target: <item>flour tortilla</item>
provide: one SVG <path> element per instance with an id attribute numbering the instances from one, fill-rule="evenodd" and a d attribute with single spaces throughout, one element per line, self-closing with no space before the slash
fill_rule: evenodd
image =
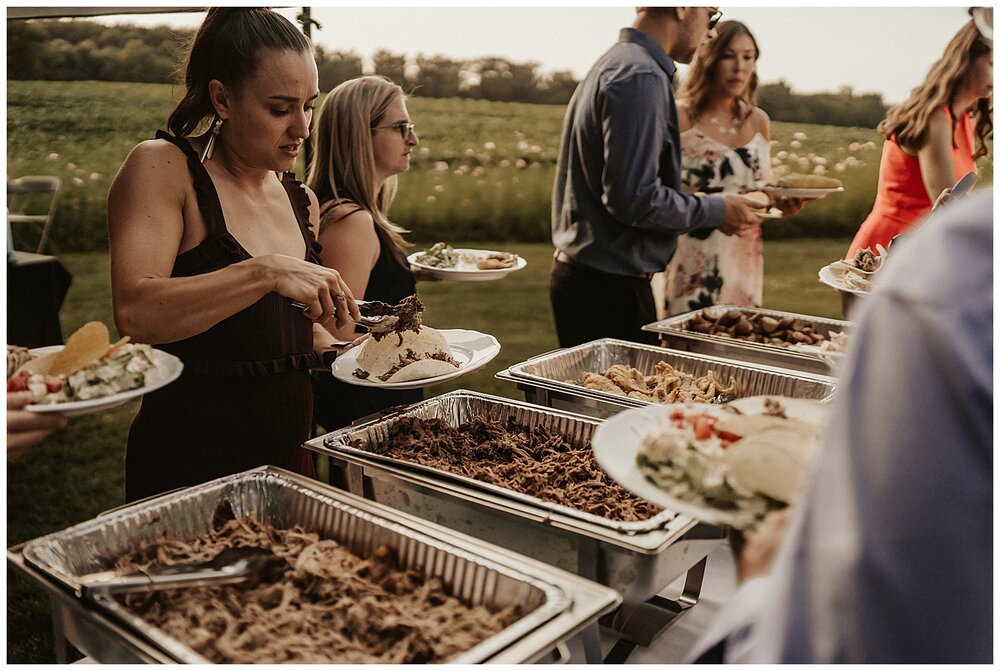
<path id="1" fill-rule="evenodd" d="M 779 501 L 791 504 L 799 491 L 818 438 L 815 427 L 792 420 L 780 420 L 791 426 L 775 426 L 753 433 L 730 445 L 725 454 L 726 465 L 731 481 L 739 488 L 762 494 Z M 801 431 L 801 426 L 810 427 L 805 431 Z"/>
<path id="2" fill-rule="evenodd" d="M 370 337 L 360 347 L 356 358 L 358 367 L 369 373 L 371 379 L 378 379 L 398 364 L 400 355 L 412 350 L 416 356 L 425 356 L 443 352 L 450 355 L 450 350 L 444 337 L 438 330 L 422 325 L 418 331 L 407 330 L 402 333 L 402 343 L 400 343 L 400 336 L 396 334 L 389 334 L 379 340 Z M 410 364 L 396 373 L 394 377 L 415 364 Z M 454 370 L 454 366 L 441 362 L 449 366 L 449 372 Z M 391 379 L 391 381 L 400 382 L 404 379 Z M 417 369 L 410 374 L 416 373 L 421 369 Z M 407 379 L 422 379 L 416 377 Z"/>
<path id="3" fill-rule="evenodd" d="M 435 359 L 423 359 L 409 364 L 398 371 L 389 378 L 386 382 L 393 383 L 398 383 L 416 380 L 425 379 L 455 372 L 458 368 L 454 365 L 448 362 Z"/>

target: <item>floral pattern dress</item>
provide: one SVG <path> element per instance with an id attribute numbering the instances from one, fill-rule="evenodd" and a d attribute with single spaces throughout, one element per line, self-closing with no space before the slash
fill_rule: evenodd
<path id="1" fill-rule="evenodd" d="M 757 307 L 762 304 L 763 263 L 761 234 L 759 227 L 754 233 L 743 236 L 727 236 L 715 230 L 679 236 L 676 252 L 666 272 L 655 276 L 653 284 L 661 317 L 677 315 L 716 304 L 728 304 Z M 771 178 L 770 144 L 759 132 L 745 145 L 733 148 L 707 136 L 695 127 L 681 133 L 682 159 L 682 189 L 692 193 L 719 194 L 742 193 L 757 190 Z"/>

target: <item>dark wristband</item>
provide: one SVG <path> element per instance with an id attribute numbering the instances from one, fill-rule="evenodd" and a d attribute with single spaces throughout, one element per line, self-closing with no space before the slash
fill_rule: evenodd
<path id="1" fill-rule="evenodd" d="M 337 351 L 332 349 L 322 352 L 321 357 L 322 364 L 325 369 L 329 370 L 335 360 L 337 356 Z"/>

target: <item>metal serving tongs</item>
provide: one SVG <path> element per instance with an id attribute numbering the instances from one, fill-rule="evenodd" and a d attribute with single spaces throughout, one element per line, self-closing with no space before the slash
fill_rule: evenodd
<path id="1" fill-rule="evenodd" d="M 397 316 L 388 314 L 368 315 L 363 314 L 366 310 L 370 311 L 377 307 L 392 308 L 387 304 L 376 301 L 355 300 L 363 315 L 359 319 L 350 318 L 353 322 L 366 328 L 373 333 L 384 333 L 392 330 L 392 328 L 398 320 Z M 292 301 L 292 306 L 303 310 L 308 309 L 307 305 L 299 301 Z"/>
<path id="2" fill-rule="evenodd" d="M 260 578 L 268 571 L 285 562 L 268 549 L 255 547 L 236 547 L 224 549 L 209 560 L 172 565 L 120 576 L 113 571 L 106 571 L 84 575 L 79 578 L 82 594 L 86 597 L 117 595 L 134 592 L 141 592 L 225 584 L 236 584 Z"/>

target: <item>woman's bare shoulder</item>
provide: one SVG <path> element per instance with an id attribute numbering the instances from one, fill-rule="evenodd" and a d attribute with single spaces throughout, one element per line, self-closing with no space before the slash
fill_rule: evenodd
<path id="1" fill-rule="evenodd" d="M 371 213 L 352 201 L 342 201 L 326 205 L 321 209 L 320 226 L 321 232 L 335 231 L 337 235 L 348 235 L 362 233 L 367 231 L 374 233 L 374 219 Z"/>
<path id="2" fill-rule="evenodd" d="M 118 176 L 126 173 L 157 174 L 163 179 L 168 179 L 172 176 L 186 176 L 188 171 L 187 164 L 187 157 L 179 148 L 167 140 L 159 139 L 154 139 L 141 142 L 133 148 L 123 163 Z"/>

